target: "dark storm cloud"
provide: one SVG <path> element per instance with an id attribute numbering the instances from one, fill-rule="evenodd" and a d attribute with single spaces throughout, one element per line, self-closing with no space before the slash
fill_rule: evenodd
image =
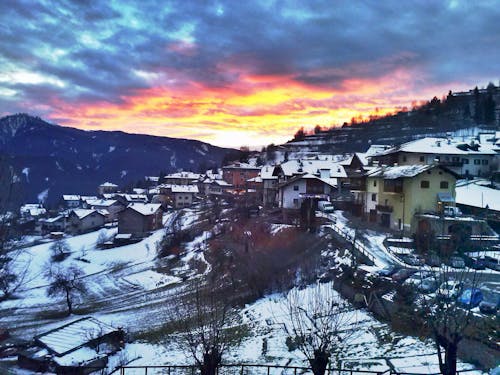
<path id="1" fill-rule="evenodd" d="M 440 1 L 333 2 L 329 1 L 279 2 L 265 1 L 237 2 L 228 0 L 210 3 L 185 1 L 128 3 L 101 1 L 67 1 L 54 3 L 47 1 L 3 1 L 0 5 L 0 68 L 3 73 L 19 70 L 34 72 L 49 79 L 37 85 L 44 88 L 58 80 L 65 85 L 52 85 L 50 95 L 67 101 L 90 100 L 120 101 L 122 97 L 153 84 L 137 72 L 166 74 L 170 80 L 154 84 L 173 85 L 192 80 L 211 87 L 236 86 L 242 74 L 269 75 L 287 75 L 307 84 L 341 89 L 348 79 L 377 79 L 399 68 L 414 69 L 423 75 L 415 78 L 415 88 L 457 81 L 470 83 L 499 78 L 496 63 L 500 58 L 500 8 L 498 2 Z M 36 100 L 41 91 L 30 85 L 4 81 L 0 85 L 16 90 L 19 99 Z M 176 43 L 185 43 L 190 48 L 184 55 Z M 43 103 L 49 98 L 41 95 L 37 101 Z M 12 100 L 4 99 L 1 105 L 12 104 Z"/>

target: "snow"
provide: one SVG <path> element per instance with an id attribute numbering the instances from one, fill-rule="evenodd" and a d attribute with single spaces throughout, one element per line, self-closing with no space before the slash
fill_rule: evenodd
<path id="1" fill-rule="evenodd" d="M 375 168 L 366 175 L 369 177 L 383 177 L 384 179 L 388 179 L 407 178 L 416 176 L 435 167 L 431 165 L 405 165 L 403 166 L 397 166 L 383 167 Z"/>
<path id="2" fill-rule="evenodd" d="M 75 209 L 71 211 L 74 212 L 79 219 L 82 219 L 92 214 L 97 211 L 93 209 Z"/>
<path id="3" fill-rule="evenodd" d="M 171 188 L 172 193 L 199 193 L 198 186 L 194 185 L 172 185 Z"/>
<path id="4" fill-rule="evenodd" d="M 155 214 L 160 209 L 161 205 L 162 204 L 158 204 L 148 203 L 147 204 L 141 203 L 130 203 L 127 208 L 130 208 L 139 213 L 142 215 L 147 216 Z"/>
<path id="5" fill-rule="evenodd" d="M 158 273 L 152 270 L 144 271 L 125 276 L 122 279 L 131 284 L 141 287 L 146 290 L 152 290 L 161 287 L 177 283 L 183 280 L 177 277 Z"/>
<path id="6" fill-rule="evenodd" d="M 457 183 L 456 190 L 456 203 L 478 208 L 484 208 L 488 205 L 489 210 L 500 211 L 500 190 L 495 189 L 485 186 L 479 185 L 473 181 L 474 182 L 467 182 Z"/>
<path id="7" fill-rule="evenodd" d="M 114 152 L 113 151 L 117 148 L 114 146 L 109 146 L 108 153 Z"/>
<path id="8" fill-rule="evenodd" d="M 127 175 L 128 171 L 127 170 L 123 170 L 120 172 L 120 176 L 122 179 Z"/>
<path id="9" fill-rule="evenodd" d="M 87 343 L 91 338 L 91 334 L 103 336 L 110 333 L 116 330 L 116 329 L 94 318 L 88 317 L 76 321 L 52 331 L 38 336 L 37 339 L 45 345 L 50 350 L 60 355 L 73 350 Z"/>
<path id="10" fill-rule="evenodd" d="M 447 139 L 445 138 L 427 137 L 412 141 L 379 153 L 378 155 L 387 155 L 396 152 L 423 153 L 430 154 L 466 155 L 494 155 L 497 153 L 493 149 L 493 144 L 479 144 L 479 150 L 475 151 L 470 149 L 464 151 L 456 146 L 468 144 L 466 142 L 451 138 Z"/>
<path id="11" fill-rule="evenodd" d="M 100 187 L 116 187 L 117 189 L 118 185 L 115 184 L 110 182 L 106 182 L 102 184 L 101 183 Z"/>
<path id="12" fill-rule="evenodd" d="M 30 168 L 26 167 L 22 169 L 22 174 L 24 174 L 27 181 L 29 182 L 29 176 Z"/>

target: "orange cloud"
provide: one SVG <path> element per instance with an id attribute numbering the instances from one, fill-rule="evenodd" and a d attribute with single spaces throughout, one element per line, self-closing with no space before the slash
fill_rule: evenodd
<path id="1" fill-rule="evenodd" d="M 166 136 L 193 138 L 219 145 L 233 147 L 244 145 L 256 146 L 287 141 L 301 125 L 310 130 L 317 124 L 328 127 L 348 121 L 353 117 L 386 114 L 394 111 L 399 107 L 410 104 L 415 99 L 433 97 L 432 93 L 419 93 L 420 97 L 416 98 L 411 89 L 416 72 L 400 69 L 386 76 L 377 79 L 355 78 L 344 80 L 340 88 L 332 88 L 307 84 L 285 75 L 263 76 L 249 74 L 240 69 L 234 68 L 229 73 L 239 76 L 237 82 L 223 87 L 214 87 L 191 81 L 184 85 L 162 85 L 158 81 L 153 87 L 136 91 L 130 95 L 122 97 L 121 104 L 103 102 L 81 103 L 76 106 L 58 102 L 57 109 L 50 118 L 66 118 L 64 124 L 86 129 L 95 129 L 98 123 L 101 130 L 120 130 Z"/>

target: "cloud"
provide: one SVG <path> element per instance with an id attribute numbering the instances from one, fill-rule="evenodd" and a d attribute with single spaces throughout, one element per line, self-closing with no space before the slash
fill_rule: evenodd
<path id="1" fill-rule="evenodd" d="M 10 76 L 8 80 L 0 80 L 0 114 L 37 110 L 39 115 L 65 119 L 67 124 L 97 127 L 130 129 L 140 118 L 142 123 L 156 123 L 143 128 L 156 134 L 187 133 L 178 129 L 195 129 L 197 123 L 209 127 L 217 125 L 211 134 L 215 137 L 224 128 L 251 131 L 269 120 L 276 134 L 284 134 L 297 124 L 344 121 L 354 114 L 373 112 L 375 107 L 390 109 L 454 89 L 463 89 L 500 78 L 494 61 L 499 61 L 500 8 L 494 1 L 404 2 L 393 0 L 378 2 L 321 1 L 317 2 L 269 1 L 236 2 L 227 0 L 210 3 L 175 1 L 162 4 L 154 1 L 128 2 L 86 1 L 79 2 L 19 1 L 8 0 L 0 3 L 0 76 Z M 101 113 L 112 113 L 120 117 L 114 121 Z M 193 131 L 193 137 L 210 133 Z"/>

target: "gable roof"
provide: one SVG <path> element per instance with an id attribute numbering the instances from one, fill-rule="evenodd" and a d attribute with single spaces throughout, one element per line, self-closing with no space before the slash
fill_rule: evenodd
<path id="1" fill-rule="evenodd" d="M 444 167 L 437 164 L 426 165 L 422 165 L 417 165 L 387 166 L 377 167 L 372 169 L 366 173 L 366 177 L 378 177 L 389 180 L 393 179 L 404 178 L 411 178 L 416 176 L 424 172 L 432 169 L 437 168 L 441 169 L 457 178 L 458 176 L 456 173 Z"/>
<path id="2" fill-rule="evenodd" d="M 172 185 L 171 188 L 172 193 L 197 193 L 199 192 L 198 187 L 197 185 Z"/>
<path id="3" fill-rule="evenodd" d="M 73 209 L 71 212 L 73 213 L 81 220 L 90 215 L 94 213 L 96 213 L 102 216 L 104 216 L 102 213 L 97 210 L 93 209 Z"/>
<path id="4" fill-rule="evenodd" d="M 484 144 L 478 143 L 477 141 L 473 144 L 458 140 L 454 138 L 447 138 L 427 137 L 405 143 L 381 152 L 374 156 L 379 156 L 393 154 L 399 152 L 433 154 L 466 155 L 495 155 L 496 151 L 493 149 L 493 145 L 488 143 Z"/>
<path id="5" fill-rule="evenodd" d="M 297 175 L 285 181 L 281 184 L 280 183 L 280 187 L 284 187 L 301 180 L 318 180 L 328 185 L 335 187 L 337 182 L 337 178 L 324 179 L 326 178 L 320 178 L 316 176 L 311 174 L 305 173 L 306 174 Z"/>
<path id="6" fill-rule="evenodd" d="M 306 159 L 304 160 L 290 160 L 281 164 L 280 167 L 283 172 L 286 176 L 292 176 L 296 174 L 301 174 L 305 173 L 314 175 L 320 173 L 320 170 L 329 170 L 329 178 L 338 178 L 347 177 L 344 167 L 339 163 L 334 162 L 330 160 L 318 160 L 314 159 L 312 160 Z"/>
<path id="7" fill-rule="evenodd" d="M 147 216 L 155 214 L 160 209 L 161 205 L 162 204 L 144 203 L 132 203 L 127 206 L 127 207 L 144 216 Z"/>
<path id="8" fill-rule="evenodd" d="M 117 330 L 117 329 L 92 317 L 85 317 L 42 334 L 35 336 L 35 339 L 52 352 L 59 356 L 60 356 L 73 351 L 87 344 L 91 339 L 91 334 L 101 336 L 101 337 Z"/>

